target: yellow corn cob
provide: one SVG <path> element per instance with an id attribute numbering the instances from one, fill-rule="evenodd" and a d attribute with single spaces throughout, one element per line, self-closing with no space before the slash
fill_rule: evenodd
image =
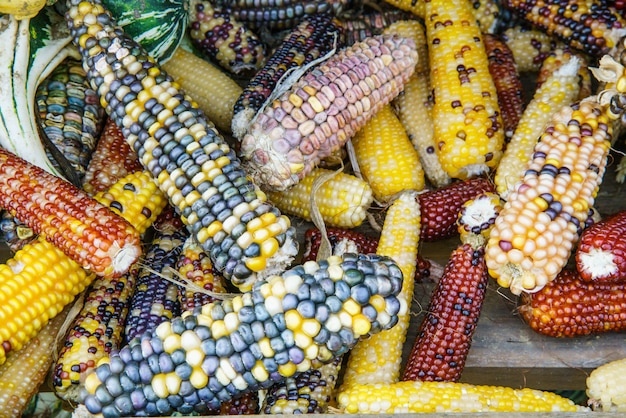
<path id="1" fill-rule="evenodd" d="M 451 177 L 464 179 L 487 172 L 498 165 L 504 143 L 504 130 L 494 83 L 489 72 L 488 61 L 480 30 L 472 14 L 470 2 L 466 0 L 433 0 L 425 3 L 425 23 L 428 42 L 431 80 L 434 96 L 433 114 L 435 138 L 438 145 L 437 152 L 443 168 Z"/>
<path id="2" fill-rule="evenodd" d="M 243 90 L 234 80 L 214 65 L 179 46 L 171 59 L 164 63 L 162 67 L 167 73 L 173 77 L 176 81 L 206 115 L 209 121 L 214 123 L 220 132 L 230 133 L 234 105 Z"/>
<path id="3" fill-rule="evenodd" d="M 579 93 L 576 100 L 582 100 L 592 95 L 593 91 L 593 87 L 591 84 L 591 72 L 588 65 L 588 60 L 586 56 L 580 53 L 575 53 L 568 49 L 564 48 L 556 48 L 544 59 L 537 75 L 535 89 L 539 88 L 546 81 L 560 68 L 571 60 L 574 55 L 579 61 L 578 74 Z"/>
<path id="4" fill-rule="evenodd" d="M 474 385 L 455 382 L 437 382 L 404 381 L 391 384 L 355 385 L 338 395 L 338 405 L 345 413 L 378 414 L 425 413 L 480 412 L 551 412 L 564 411 L 573 412 L 587 410 L 574 404 L 570 399 L 562 397 L 554 393 L 530 389 L 515 389 L 507 387 Z"/>
<path id="5" fill-rule="evenodd" d="M 550 120 L 551 116 L 562 108 L 574 102 L 580 89 L 578 82 L 578 59 L 574 57 L 568 63 L 557 70 L 535 92 L 533 97 L 526 107 L 515 131 L 505 150 L 500 163 L 496 170 L 495 179 L 496 188 L 501 197 L 506 200 L 516 185 L 523 177 L 525 168 L 532 156 L 533 149 L 546 124 Z"/>
<path id="6" fill-rule="evenodd" d="M 0 367 L 0 417 L 21 417 L 25 410 L 31 398 L 38 391 L 46 376 L 57 352 L 57 336 L 70 311 L 68 307 L 44 326 L 37 334 L 35 338 L 31 339 L 21 350 L 9 354 L 6 361 Z"/>
<path id="7" fill-rule="evenodd" d="M 626 386 L 626 358 L 614 360 L 595 368 L 586 379 L 586 392 L 589 399 L 588 404 L 595 410 L 606 412 L 616 411 L 621 412 L 626 412 L 626 394 L 624 390 Z"/>
<path id="8" fill-rule="evenodd" d="M 414 280 L 410 280 L 415 274 L 421 219 L 420 207 L 416 191 L 404 191 L 393 203 L 388 209 L 383 226 L 379 243 L 376 251 L 378 255 L 389 256 L 397 262 L 405 278 L 399 296 L 401 307 L 398 316 L 398 323 L 392 328 L 360 342 L 351 350 L 345 370 L 341 391 L 348 390 L 351 386 L 361 383 L 392 383 L 398 381 L 399 377 L 402 358 L 402 350 L 409 324 L 409 313 L 411 300 L 413 296 Z"/>
<path id="9" fill-rule="evenodd" d="M 522 179 L 512 191 L 497 219 L 488 241 L 485 256 L 490 275 L 496 279 L 501 286 L 508 287 L 515 294 L 538 291 L 557 276 L 568 260 L 572 249 L 587 221 L 605 169 L 612 131 L 606 109 L 596 102 L 590 100 L 563 107 L 545 127 Z"/>
<path id="10" fill-rule="evenodd" d="M 371 188 L 375 199 L 381 202 L 387 202 L 396 194 L 402 191 L 411 189 L 419 191 L 424 188 L 424 173 L 416 151 L 411 142 L 402 124 L 393 112 L 390 103 L 376 113 L 355 135 L 351 140 L 360 172 Z"/>
<path id="11" fill-rule="evenodd" d="M 425 31 L 422 23 L 416 20 L 407 20 L 393 23 L 385 29 L 383 33 L 396 33 L 404 37 L 409 37 L 414 40 L 419 57 L 414 73 L 406 84 L 404 89 L 392 103 L 397 112 L 398 117 L 418 154 L 422 168 L 426 177 L 432 185 L 438 188 L 449 184 L 451 180 L 450 176 L 444 171 L 437 155 L 432 118 L 432 102 L 427 48 Z"/>
<path id="12" fill-rule="evenodd" d="M 352 228 L 360 225 L 366 217 L 368 209 L 373 201 L 372 189 L 368 183 L 351 174 L 345 173 L 338 173 L 333 176 L 333 171 L 317 167 L 293 187 L 285 191 L 271 191 L 267 193 L 268 198 L 281 212 L 292 215 L 311 221 L 313 210 L 312 205 L 316 205 L 324 222 L 330 226 Z M 329 179 L 318 186 L 318 182 L 322 182 L 324 177 Z"/>

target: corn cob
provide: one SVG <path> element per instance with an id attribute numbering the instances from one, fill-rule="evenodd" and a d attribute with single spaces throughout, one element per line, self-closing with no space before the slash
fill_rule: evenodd
<path id="1" fill-rule="evenodd" d="M 483 34 L 483 40 L 487 53 L 489 66 L 489 70 L 495 85 L 497 93 L 499 106 L 502 116 L 504 127 L 505 141 L 508 142 L 513 134 L 522 115 L 525 103 L 522 82 L 516 66 L 513 53 L 504 41 L 498 35 L 490 34 Z"/>
<path id="2" fill-rule="evenodd" d="M 352 229 L 345 229 L 332 227 L 324 228 L 332 250 L 343 242 L 348 241 L 352 242 L 356 246 L 357 252 L 365 254 L 375 253 L 378 245 L 378 238 L 373 237 Z M 440 267 L 437 263 L 430 259 L 422 257 L 418 252 L 416 263 L 415 282 L 421 282 L 436 281 L 440 276 Z M 313 227 L 305 230 L 305 243 L 301 261 L 304 262 L 312 260 L 317 260 L 322 240 L 322 232 L 317 228 Z"/>
<path id="3" fill-rule="evenodd" d="M 443 169 L 436 152 L 436 145 L 432 120 L 432 97 L 430 83 L 430 69 L 427 58 L 428 54 L 424 25 L 416 20 L 395 22 L 385 29 L 385 33 L 395 33 L 404 37 L 411 37 L 415 42 L 419 58 L 414 73 L 404 87 L 404 89 L 392 102 L 400 120 L 418 154 L 422 168 L 426 177 L 433 186 L 437 188 L 450 184 L 451 178 Z"/>
<path id="4" fill-rule="evenodd" d="M 186 94 L 190 95 L 195 103 L 205 114 L 208 120 L 214 123 L 220 132 L 230 133 L 233 114 L 234 104 L 242 92 L 242 88 L 238 85 L 236 81 L 209 62 L 180 47 L 174 53 L 173 57 L 162 65 L 163 69 L 176 80 Z"/>
<path id="5" fill-rule="evenodd" d="M 178 298 L 179 287 L 173 278 L 173 270 L 182 251 L 183 246 L 188 236 L 188 232 L 185 228 L 163 227 L 156 231 L 137 272 L 135 290 L 129 301 L 129 310 L 125 326 L 124 341 L 127 343 L 135 337 L 153 330 L 161 323 L 181 314 L 181 306 Z"/>
<path id="6" fill-rule="evenodd" d="M 604 0 L 599 1 L 587 0 L 539 0 L 531 2 L 526 2 L 518 0 L 503 0 L 502 6 L 512 11 L 514 15 L 535 27 L 579 50 L 598 58 L 605 54 L 609 54 L 615 47 L 621 37 L 626 34 L 626 22 L 622 16 Z"/>
<path id="7" fill-rule="evenodd" d="M 68 57 L 52 71 L 37 88 L 35 98 L 38 110 L 38 120 L 43 132 L 43 136 L 48 156 L 59 172 L 64 174 L 67 179 L 75 179 L 74 184 L 80 186 L 105 120 L 105 114 L 95 91 L 91 89 L 86 79 L 86 74 L 79 61 L 72 57 Z"/>
<path id="8" fill-rule="evenodd" d="M 576 270 L 565 268 L 550 282 L 537 292 L 523 294 L 520 300 L 518 311 L 523 320 L 537 333 L 553 337 L 570 337 L 610 332 L 619 332 L 626 329 L 626 315 L 623 311 L 626 307 L 623 283 L 597 282 L 588 282 L 582 279 Z"/>
<path id="9" fill-rule="evenodd" d="M 341 47 L 342 27 L 339 21 L 328 14 L 314 14 L 305 18 L 281 40 L 262 68 L 250 79 L 237 99 L 233 107 L 232 132 L 236 139 L 241 140 L 255 116 L 270 98 L 276 88 L 286 75 L 298 68 L 303 68 L 329 53 L 332 49 Z"/>
<path id="10" fill-rule="evenodd" d="M 626 279 L 626 211 L 620 211 L 590 226 L 584 230 L 578 243 L 575 254 L 576 267 L 582 279 L 588 281 L 605 281 Z"/>
<path id="11" fill-rule="evenodd" d="M 241 153 L 246 160 L 249 173 L 262 185 L 269 189 L 285 190 L 297 183 L 310 172 L 322 159 L 341 147 L 379 110 L 397 95 L 414 70 L 417 57 L 413 40 L 386 35 L 380 35 L 338 51 L 331 57 L 308 72 L 261 112 L 241 141 Z"/>
<path id="12" fill-rule="evenodd" d="M 488 60 L 479 28 L 472 16 L 470 3 L 466 0 L 449 1 L 445 0 L 437 0 L 425 2 L 425 23 L 428 45 L 431 81 L 434 94 L 433 116 L 435 137 L 438 145 L 436 150 L 444 170 L 453 178 L 468 178 L 484 173 L 497 166 L 501 156 L 504 143 L 504 132 L 495 86 L 488 69 Z"/>
<path id="13" fill-rule="evenodd" d="M 249 289 L 254 281 L 288 266 L 297 253 L 297 244 L 294 239 L 295 231 L 289 219 L 268 203 L 265 196 L 246 175 L 234 151 L 199 110 L 183 97 L 177 85 L 140 46 L 119 28 L 110 14 L 99 4 L 70 0 L 66 17 L 74 41 L 83 57 L 83 64 L 88 70 L 88 76 L 107 112 L 121 128 L 126 140 L 137 153 L 143 166 L 151 173 L 187 227 L 210 256 L 215 268 L 240 289 Z"/>
<path id="14" fill-rule="evenodd" d="M 130 266 L 141 254 L 140 239 L 136 230 L 126 221 L 70 183 L 61 179 L 5 150 L 0 150 L 0 183 L 5 185 L 0 196 L 0 206 L 48 240 L 81 265 L 99 275 L 120 275 L 126 272 Z"/>
<path id="15" fill-rule="evenodd" d="M 579 63 L 577 76 L 579 86 L 577 100 L 585 99 L 593 94 L 593 90 L 591 78 L 591 72 L 588 66 L 587 57 L 582 54 L 574 52 L 567 48 L 556 48 L 546 56 L 541 65 L 535 81 L 535 90 L 537 89 L 552 76 L 554 72 L 558 71 L 561 67 L 569 62 L 574 55 L 577 58 Z"/>
<path id="16" fill-rule="evenodd" d="M 252 291 L 226 300 L 205 305 L 196 311 L 163 323 L 153 331 L 144 334 L 101 363 L 86 379 L 84 404 L 90 413 L 108 416 L 202 412 L 217 407 L 234 395 L 268 387 L 280 380 L 308 370 L 315 361 L 328 362 L 352 348 L 357 341 L 394 326 L 401 306 L 397 296 L 402 286 L 402 271 L 390 258 L 373 255 L 345 254 L 319 262 L 309 262 L 255 283 Z M 156 364 L 151 360 L 158 358 L 162 360 Z M 121 385 L 122 380 L 132 384 Z"/>
<path id="17" fill-rule="evenodd" d="M 465 203 L 459 212 L 457 222 L 457 227 L 460 237 L 462 243 L 470 243 L 474 249 L 485 245 L 497 218 L 502 209 L 503 201 L 497 193 L 491 192 L 484 192 L 469 200 Z"/>
<path id="18" fill-rule="evenodd" d="M 402 271 L 405 278 L 399 296 L 401 307 L 398 316 L 398 322 L 391 330 L 384 331 L 358 343 L 351 351 L 344 372 L 340 391 L 352 385 L 359 383 L 391 383 L 397 381 L 400 374 L 402 358 L 402 348 L 405 341 L 410 319 L 410 309 L 414 286 L 414 280 L 410 280 L 415 274 L 419 239 L 420 223 L 420 208 L 416 191 L 407 191 L 401 193 L 388 209 L 385 218 L 376 254 L 393 258 L 398 264 Z"/>
<path id="19" fill-rule="evenodd" d="M 221 293 L 226 293 L 225 285 L 221 276 L 214 271 L 210 258 L 192 238 L 188 237 L 182 247 L 181 252 L 176 262 L 176 270 L 184 280 L 182 284 L 179 288 L 179 298 L 182 311 L 193 311 L 195 307 L 203 305 L 207 303 L 213 302 L 217 299 L 210 292 Z M 194 287 L 198 287 L 207 291 L 209 291 L 205 293 L 197 291 Z M 190 282 L 195 286 L 193 287 L 185 286 L 185 282 Z"/>
<path id="20" fill-rule="evenodd" d="M 20 350 L 9 354 L 7 359 L 0 367 L 0 417 L 22 417 L 30 400 L 37 392 L 44 381 L 53 362 L 57 349 L 57 336 L 70 311 L 68 307 L 51 320 Z"/>
<path id="21" fill-rule="evenodd" d="M 577 406 L 572 400 L 551 392 L 535 390 L 530 388 L 516 389 L 508 387 L 475 385 L 455 382 L 437 382 L 404 381 L 391 384 L 355 385 L 337 396 L 338 405 L 344 413 L 377 414 L 429 413 L 437 414 L 459 412 L 527 412 L 588 411 L 587 408 Z"/>
<path id="22" fill-rule="evenodd" d="M 371 187 L 374 198 L 379 202 L 388 203 L 396 194 L 406 190 L 422 190 L 425 184 L 424 173 L 417 152 L 413 146 L 402 124 L 393 111 L 389 103 L 376 113 L 354 136 L 351 140 L 359 172 Z"/>
<path id="23" fill-rule="evenodd" d="M 297 373 L 293 376 L 286 378 L 284 382 L 276 383 L 268 389 L 260 409 L 263 414 L 319 414 L 328 413 L 328 407 L 331 401 L 341 364 L 342 356 L 337 356 L 329 363 L 316 366 L 305 372 Z"/>
<path id="24" fill-rule="evenodd" d="M 626 411 L 623 388 L 626 383 L 626 359 L 618 359 L 606 363 L 593 370 L 586 379 L 586 393 L 588 397 L 588 403 L 594 411 L 609 412 L 622 412 Z"/>
<path id="25" fill-rule="evenodd" d="M 215 61 L 223 68 L 232 73 L 237 74 L 247 71 L 257 71 L 263 66 L 265 59 L 265 46 L 256 34 L 232 16 L 229 10 L 216 8 L 208 0 L 193 0 L 189 5 L 189 32 L 191 43 L 206 57 Z"/>
<path id="26" fill-rule="evenodd" d="M 501 36 L 504 41 L 512 52 L 519 72 L 521 73 L 539 71 L 542 64 L 545 59 L 553 50 L 563 44 L 541 30 L 532 28 L 522 24 L 516 24 L 504 30 Z"/>
<path id="27" fill-rule="evenodd" d="M 111 187 L 115 182 L 129 174 L 140 170 L 143 168 L 138 158 L 137 154 L 133 151 L 125 140 L 120 129 L 110 117 L 106 122 L 101 136 L 92 155 L 84 177 L 82 187 L 84 191 L 91 195 L 104 191 Z"/>
<path id="28" fill-rule="evenodd" d="M 373 201 L 373 193 L 370 185 L 365 181 L 351 174 L 341 172 L 335 174 L 330 170 L 316 167 L 298 183 L 286 191 L 269 191 L 267 195 L 269 200 L 283 213 L 297 216 L 310 222 L 313 218 L 315 204 L 324 222 L 331 226 L 351 228 L 361 225 L 367 216 L 367 212 Z"/>
<path id="29" fill-rule="evenodd" d="M 319 14 L 325 14 L 338 15 L 348 3 L 348 0 L 332 0 L 328 1 L 316 0 L 307 0 L 303 1 L 285 0 L 281 1 L 269 0 L 261 0 L 253 2 L 245 0 L 216 0 L 215 5 L 220 7 L 229 9 L 233 17 L 244 24 L 252 30 L 258 30 L 265 28 L 272 30 L 283 30 L 292 28 L 310 15 Z"/>
<path id="30" fill-rule="evenodd" d="M 584 228 L 604 173 L 612 131 L 605 109 L 596 102 L 586 101 L 561 108 L 546 126 L 536 146 L 531 160 L 522 179 L 510 194 L 497 220 L 487 244 L 486 259 L 490 274 L 502 287 L 509 287 L 514 294 L 537 291 L 554 279 L 567 262 L 574 244 Z"/>
<path id="31" fill-rule="evenodd" d="M 483 192 L 495 192 L 495 189 L 490 180 L 483 178 L 474 178 L 461 181 L 456 181 L 447 186 L 440 188 L 420 193 L 418 197 L 420 202 L 421 214 L 421 225 L 420 239 L 424 241 L 434 241 L 452 237 L 458 232 L 456 224 L 459 212 L 465 203 Z"/>
<path id="32" fill-rule="evenodd" d="M 573 58 L 562 66 L 545 82 L 536 90 L 531 100 L 526 107 L 519 123 L 513 135 L 506 148 L 500 164 L 496 170 L 494 181 L 501 197 L 506 200 L 524 175 L 524 171 L 532 157 L 533 149 L 545 126 L 550 120 L 553 114 L 563 107 L 574 103 L 579 92 L 578 75 L 579 62 L 577 58 Z"/>

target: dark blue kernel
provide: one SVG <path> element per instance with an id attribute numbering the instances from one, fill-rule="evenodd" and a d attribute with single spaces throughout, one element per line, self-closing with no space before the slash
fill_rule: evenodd
<path id="1" fill-rule="evenodd" d="M 234 353 L 234 349 L 228 337 L 221 337 L 223 338 L 219 338 L 216 342 L 216 355 L 220 357 L 228 357 Z"/>
<path id="2" fill-rule="evenodd" d="M 286 324 L 285 320 L 284 313 L 278 313 L 272 317 L 272 320 L 276 327 L 279 332 L 282 332 L 285 328 L 286 330 Z M 270 336 L 268 335 L 268 337 L 272 337 Z"/>
<path id="3" fill-rule="evenodd" d="M 177 409 L 179 407 L 184 403 L 183 399 L 180 395 L 176 394 L 172 394 L 167 397 L 167 400 L 170 405 L 173 409 Z"/>
<path id="4" fill-rule="evenodd" d="M 115 398 L 121 395 L 124 391 L 121 385 L 118 375 L 113 374 L 107 378 L 105 382 L 105 386 L 108 392 L 111 396 Z"/>
<path id="5" fill-rule="evenodd" d="M 323 323 L 328 319 L 330 312 L 330 310 L 328 306 L 324 304 L 325 305 L 317 305 L 316 308 L 315 315 L 314 317 L 318 322 Z"/>
<path id="6" fill-rule="evenodd" d="M 105 386 L 105 385 L 100 384 L 96 389 L 94 394 L 99 401 L 102 405 L 107 405 L 113 402 L 114 399 L 108 391 Z"/>
<path id="7" fill-rule="evenodd" d="M 119 411 L 118 410 L 115 405 L 111 404 L 112 405 L 107 405 L 102 408 L 102 414 L 103 418 L 116 418 L 121 416 Z"/>
<path id="8" fill-rule="evenodd" d="M 246 370 L 251 370 L 254 366 L 256 363 L 257 358 L 253 355 L 249 349 L 241 352 L 240 354 L 243 365 Z"/>
<path id="9" fill-rule="evenodd" d="M 332 313 L 337 313 L 341 311 L 343 304 L 343 302 L 337 297 L 333 295 L 334 296 L 329 296 L 326 301 L 326 304 Z"/>
<path id="10" fill-rule="evenodd" d="M 100 414 L 102 410 L 102 405 L 94 395 L 90 395 L 84 398 L 84 404 L 88 411 L 92 414 Z"/>
<path id="11" fill-rule="evenodd" d="M 285 347 L 291 347 L 295 345 L 295 339 L 293 331 L 288 329 L 284 329 L 281 333 L 280 339 L 281 338 L 283 342 Z"/>
<path id="12" fill-rule="evenodd" d="M 134 407 L 129 395 L 125 394 L 120 396 L 115 400 L 114 404 L 118 411 L 121 416 L 131 416 L 134 411 Z"/>
<path id="13" fill-rule="evenodd" d="M 195 389 L 189 380 L 182 380 L 181 383 L 178 394 L 183 397 L 188 396 L 194 393 L 195 393 Z"/>
<path id="14" fill-rule="evenodd" d="M 297 310 L 303 318 L 314 318 L 317 312 L 316 305 L 313 301 L 309 300 L 303 300 L 299 302 L 297 306 Z"/>
<path id="15" fill-rule="evenodd" d="M 276 372 L 278 370 L 278 366 L 276 362 L 273 358 L 266 358 L 262 360 L 263 364 L 266 369 L 268 373 Z"/>
<path id="16" fill-rule="evenodd" d="M 297 296 L 294 294 L 287 294 L 283 297 L 282 301 L 282 305 L 283 311 L 286 311 L 296 309 L 298 306 L 298 301 L 299 303 Z"/>
<path id="17" fill-rule="evenodd" d="M 364 305 L 369 302 L 371 295 L 370 291 L 364 284 L 359 284 L 351 288 L 351 296 L 355 301 L 361 305 Z"/>
<path id="18" fill-rule="evenodd" d="M 245 342 L 240 332 L 241 327 L 240 329 L 234 331 L 230 334 L 230 338 L 231 344 L 233 348 L 236 352 L 240 352 L 244 350 L 247 346 L 249 344 Z"/>
<path id="19" fill-rule="evenodd" d="M 331 335 L 329 330 L 327 329 L 322 327 L 318 333 L 314 338 L 313 336 L 313 340 L 316 344 L 321 345 L 326 344 Z"/>
<path id="20" fill-rule="evenodd" d="M 207 356 L 211 356 L 215 355 L 215 340 L 211 338 L 202 341 L 200 347 L 205 355 Z"/>
<path id="21" fill-rule="evenodd" d="M 219 366 L 219 358 L 215 356 L 206 356 L 202 363 L 201 368 L 207 375 L 212 376 L 216 373 L 215 372 Z"/>
<path id="22" fill-rule="evenodd" d="M 190 365 L 185 362 L 186 363 L 179 364 L 175 369 L 175 373 L 183 380 L 188 380 L 190 377 L 192 373 L 193 369 Z"/>
<path id="23" fill-rule="evenodd" d="M 168 353 L 160 353 L 162 354 L 158 355 L 159 367 L 162 373 L 169 373 L 173 371 L 175 367 L 171 357 Z"/>
<path id="24" fill-rule="evenodd" d="M 177 365 L 182 363 L 185 362 L 186 354 L 185 350 L 181 348 L 178 348 L 171 353 L 171 357 L 174 364 Z"/>
<path id="25" fill-rule="evenodd" d="M 173 411 L 173 410 L 167 399 L 159 399 L 155 402 L 156 408 L 156 409 L 160 415 L 170 415 Z"/>

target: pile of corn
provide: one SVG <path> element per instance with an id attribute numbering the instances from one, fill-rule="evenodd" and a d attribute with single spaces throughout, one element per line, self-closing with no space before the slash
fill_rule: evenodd
<path id="1" fill-rule="evenodd" d="M 54 173 L 22 156 L 0 149 L 0 228 L 12 255 L 0 268 L 0 416 L 20 416 L 48 373 L 55 394 L 81 413 L 107 417 L 235 414 L 573 411 L 626 410 L 622 361 L 599 368 L 588 378 L 589 407 L 550 392 L 459 383 L 488 285 L 501 287 L 519 301 L 519 315 L 533 331 L 556 338 L 626 330 L 626 212 L 598 213 L 594 206 L 612 150 L 624 146 L 619 134 L 626 121 L 626 7 L 619 1 L 405 0 L 366 2 L 185 0 L 188 18 L 184 39 L 170 58 L 151 57 L 139 39 L 126 31 L 101 0 L 13 1 L 0 0 L 1 19 L 27 21 L 42 12 L 60 14 L 70 32 L 69 56 L 39 82 L 32 116 Z M 414 284 L 422 279 L 437 283 L 415 341 L 407 341 Z M 417 251 L 431 242 L 458 237 L 459 242 L 439 271 Z M 626 161 L 615 165 L 618 180 L 625 177 Z M 301 239 L 296 225 L 313 225 Z M 411 355 L 403 362 L 402 349 L 411 343 Z M 363 232 L 378 228 L 377 239 Z"/>

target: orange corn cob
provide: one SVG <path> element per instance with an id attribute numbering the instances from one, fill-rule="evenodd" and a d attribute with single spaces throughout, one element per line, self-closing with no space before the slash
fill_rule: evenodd
<path id="1" fill-rule="evenodd" d="M 285 190 L 297 183 L 325 158 L 343 146 L 373 115 L 398 94 L 413 72 L 417 58 L 414 42 L 409 39 L 386 35 L 379 35 L 338 51 L 331 58 L 315 67 L 301 78 L 288 90 L 259 113 L 241 142 L 241 153 L 247 161 L 248 171 L 262 188 Z"/>
<path id="2" fill-rule="evenodd" d="M 582 279 L 588 281 L 598 281 L 621 280 L 626 279 L 626 211 L 622 210 L 590 226 L 584 230 L 578 243 L 575 254 L 576 267 Z"/>
<path id="3" fill-rule="evenodd" d="M 32 229 L 36 233 L 44 237 L 85 268 L 99 275 L 118 276 L 125 273 L 141 253 L 140 236 L 130 223 L 114 213 L 107 207 L 91 198 L 82 190 L 5 150 L 0 150 L 0 184 L 5 185 L 0 192 L 0 205 Z"/>

